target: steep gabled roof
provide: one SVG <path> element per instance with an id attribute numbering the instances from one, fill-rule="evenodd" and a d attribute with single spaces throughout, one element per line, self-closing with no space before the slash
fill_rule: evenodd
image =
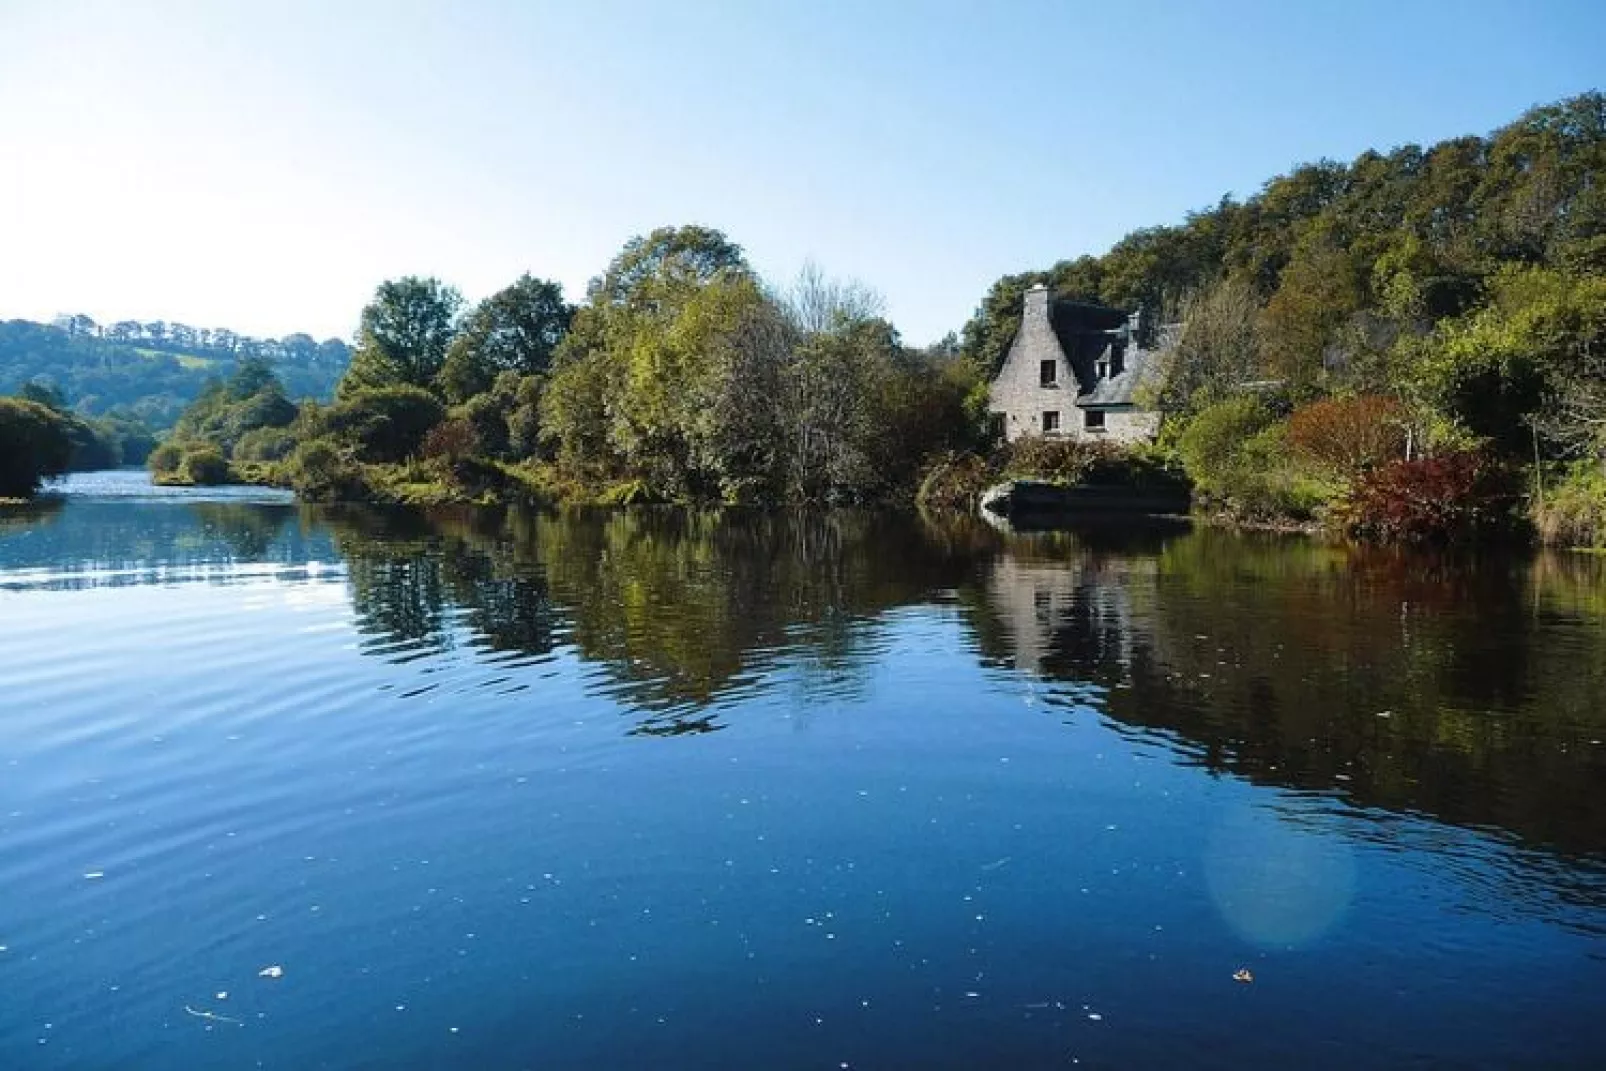
<path id="1" fill-rule="evenodd" d="M 1121 374 L 1098 381 L 1091 389 L 1080 394 L 1075 403 L 1078 407 L 1095 409 L 1136 404 L 1135 396 L 1139 388 L 1150 379 L 1156 367 L 1155 354 L 1151 351 L 1128 349 L 1126 356 L 1126 365 Z"/>

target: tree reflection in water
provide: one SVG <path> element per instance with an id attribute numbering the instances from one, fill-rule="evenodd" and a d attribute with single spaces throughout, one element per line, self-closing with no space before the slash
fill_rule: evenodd
<path id="1" fill-rule="evenodd" d="M 1121 528 L 1006 536 L 969 521 L 942 523 L 863 513 L 476 510 L 416 511 L 200 504 L 107 514 L 104 523 L 49 524 L 49 516 L 13 514 L 0 544 L 0 566 L 17 571 L 48 561 L 56 585 L 107 564 L 343 561 L 366 653 L 403 661 L 443 651 L 510 666 L 569 653 L 593 667 L 595 683 L 636 720 L 629 730 L 646 737 L 705 733 L 728 726 L 749 700 L 778 691 L 801 711 L 861 692 L 907 610 L 959 625 L 976 658 L 1037 688 L 1063 709 L 1094 707 L 1118 731 L 1147 739 L 1211 770 L 1283 787 L 1331 794 L 1379 816 L 1416 812 L 1460 826 L 1497 829 L 1530 845 L 1591 861 L 1606 857 L 1606 635 L 1606 561 L 1580 556 L 1453 558 L 1386 552 L 1210 530 Z"/>

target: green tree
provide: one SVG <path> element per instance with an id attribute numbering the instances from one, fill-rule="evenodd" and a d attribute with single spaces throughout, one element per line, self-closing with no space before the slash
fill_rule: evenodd
<path id="1" fill-rule="evenodd" d="M 1551 269 L 1511 267 L 1491 280 L 1489 303 L 1461 317 L 1443 321 L 1432 335 L 1403 347 L 1401 376 L 1430 407 L 1474 437 L 1489 439 L 1519 457 L 1533 451 L 1535 433 L 1542 434 L 1547 453 L 1596 457 L 1606 450 L 1606 278 L 1573 275 Z"/>
<path id="2" fill-rule="evenodd" d="M 588 287 L 588 299 L 592 306 L 613 305 L 652 309 L 709 283 L 723 273 L 751 274 L 742 249 L 718 230 L 694 225 L 678 227 L 663 227 L 629 240 L 601 277 L 592 280 Z"/>
<path id="3" fill-rule="evenodd" d="M 660 229 L 629 241 L 601 276 L 590 283 L 587 304 L 576 312 L 570 331 L 556 352 L 550 382 L 542 395 L 540 424 L 548 442 L 557 444 L 560 459 L 571 469 L 608 477 L 630 471 L 658 494 L 687 494 L 694 485 L 706 490 L 710 474 L 694 470 L 689 403 L 713 357 L 717 338 L 738 321 L 737 307 L 760 297 L 740 248 L 718 231 L 690 226 Z"/>
<path id="4" fill-rule="evenodd" d="M 0 398 L 0 498 L 31 498 L 45 479 L 67 472 L 72 457 L 73 445 L 67 424 L 60 413 L 36 402 L 18 398 Z"/>
<path id="5" fill-rule="evenodd" d="M 575 309 L 564 301 L 560 284 L 524 275 L 515 283 L 480 303 L 465 319 L 450 346 L 439 378 L 446 397 L 458 403 L 490 389 L 498 374 L 508 371 L 527 376 L 546 373 L 556 348 L 567 333 Z"/>
<path id="6" fill-rule="evenodd" d="M 337 390 L 341 398 L 361 390 L 408 386 L 431 389 L 445 362 L 463 300 L 459 292 L 436 279 L 409 276 L 381 283 L 370 303 L 362 311 L 356 349 Z"/>

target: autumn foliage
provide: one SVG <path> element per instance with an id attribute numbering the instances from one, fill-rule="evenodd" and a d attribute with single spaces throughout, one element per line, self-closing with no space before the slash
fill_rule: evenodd
<path id="1" fill-rule="evenodd" d="M 1381 395 L 1362 395 L 1353 397 L 1324 399 L 1298 409 L 1289 418 L 1287 442 L 1294 451 L 1305 459 L 1344 475 L 1349 475 L 1404 457 L 1406 440 L 1404 407 L 1395 399 Z"/>
<path id="2" fill-rule="evenodd" d="M 1363 473 L 1353 484 L 1344 512 L 1346 526 L 1352 534 L 1385 542 L 1442 543 L 1511 531 L 1515 523 L 1513 508 L 1518 498 L 1510 470 L 1480 452 L 1459 452 L 1410 461 L 1398 460 Z"/>

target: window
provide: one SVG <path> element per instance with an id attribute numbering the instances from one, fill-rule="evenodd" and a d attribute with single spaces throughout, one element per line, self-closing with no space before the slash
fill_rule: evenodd
<path id="1" fill-rule="evenodd" d="M 991 412 L 988 418 L 988 435 L 995 442 L 1003 440 L 1005 436 L 1005 426 L 1006 414 L 1001 412 Z"/>
<path id="2" fill-rule="evenodd" d="M 1084 410 L 1084 427 L 1088 430 L 1103 430 L 1105 427 L 1105 412 L 1098 410 Z"/>
<path id="3" fill-rule="evenodd" d="M 1042 415 L 1042 429 L 1045 434 L 1049 433 L 1058 432 L 1060 425 L 1060 414 L 1056 411 L 1045 411 Z"/>
<path id="4" fill-rule="evenodd" d="M 1045 387 L 1051 387 L 1057 385 L 1057 361 L 1052 359 L 1040 361 L 1040 386 Z"/>

